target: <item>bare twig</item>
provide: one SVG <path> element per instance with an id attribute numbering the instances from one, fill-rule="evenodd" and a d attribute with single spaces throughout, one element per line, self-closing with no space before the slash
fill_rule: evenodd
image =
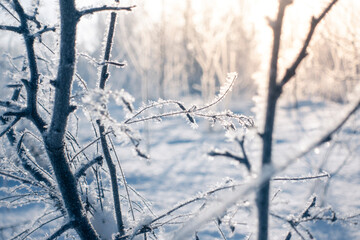
<path id="1" fill-rule="evenodd" d="M 113 65 L 119 67 L 125 67 L 126 65 L 126 63 L 121 63 L 113 61 L 104 61 L 106 62 L 102 63 L 102 65 L 109 64 L 109 65 Z"/>
<path id="2" fill-rule="evenodd" d="M 248 158 L 241 157 L 234 154 L 228 151 L 221 151 L 216 149 L 211 151 L 207 154 L 210 156 L 220 156 L 227 157 L 233 159 L 237 161 L 241 164 L 244 164 L 249 172 L 251 171 L 251 166 L 247 159 Z"/>
<path id="3" fill-rule="evenodd" d="M 197 111 L 201 111 L 209 108 L 217 104 L 222 101 L 225 97 L 232 89 L 238 76 L 237 73 L 232 73 L 227 75 L 227 81 L 229 84 L 223 93 L 215 98 L 215 100 L 209 104 L 206 105 L 197 109 Z"/>
<path id="4" fill-rule="evenodd" d="M 56 30 L 56 28 L 54 27 L 48 28 L 50 27 L 45 26 L 44 28 L 34 34 L 35 37 L 41 36 L 43 34 L 49 32 L 55 32 Z"/>
<path id="5" fill-rule="evenodd" d="M 0 26 L 0 30 L 2 30 L 11 31 L 16 33 L 21 34 L 22 32 L 21 28 L 13 26 L 1 25 Z"/>

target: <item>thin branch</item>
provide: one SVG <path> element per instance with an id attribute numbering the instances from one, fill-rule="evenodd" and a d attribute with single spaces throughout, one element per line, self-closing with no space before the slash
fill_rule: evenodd
<path id="1" fill-rule="evenodd" d="M 244 157 L 244 162 L 246 165 L 250 173 L 251 169 L 251 166 L 248 156 L 247 156 L 244 144 L 245 144 L 245 135 L 243 135 L 241 139 L 236 138 L 235 140 L 237 141 L 240 146 L 241 149 Z M 253 123 L 252 121 L 252 125 L 253 127 Z"/>
<path id="2" fill-rule="evenodd" d="M 20 26 L 24 40 L 27 54 L 28 64 L 30 71 L 30 80 L 22 79 L 21 80 L 25 87 L 27 92 L 27 109 L 29 113 L 27 117 L 31 120 L 40 132 L 44 132 L 46 124 L 43 118 L 39 115 L 37 107 L 37 96 L 39 76 L 38 68 L 34 46 L 34 36 L 31 35 L 30 30 L 28 23 L 28 20 L 32 20 L 25 12 L 22 6 L 18 0 L 13 0 L 14 11 L 18 14 L 21 26 Z"/>
<path id="3" fill-rule="evenodd" d="M 5 10 L 16 20 L 20 23 L 20 21 L 7 7 L 1 3 L 0 2 L 0 6 Z"/>
<path id="4" fill-rule="evenodd" d="M 102 164 L 103 157 L 101 156 L 99 156 L 95 158 L 81 167 L 76 173 L 75 176 L 76 179 L 78 179 L 82 176 L 86 174 L 84 173 L 91 167 L 95 164 L 103 165 Z"/>
<path id="5" fill-rule="evenodd" d="M 96 121 L 98 127 L 100 136 L 100 140 L 103 153 L 109 172 L 112 190 L 113 200 L 118 231 L 121 237 L 125 234 L 124 226 L 120 201 L 120 196 L 117 182 L 116 167 L 112 159 L 106 137 L 105 132 L 105 128 L 100 119 Z M 109 26 L 107 39 L 105 48 L 104 61 L 105 62 L 109 61 L 112 48 L 113 40 L 115 32 L 115 28 L 117 15 L 116 12 L 112 12 Z M 100 78 L 99 83 L 99 88 L 103 90 L 105 87 L 106 82 L 109 77 L 108 69 L 108 65 L 106 64 L 102 66 Z M 103 7 L 106 8 L 106 6 Z"/>
<path id="6" fill-rule="evenodd" d="M 18 116 L 0 133 L 0 138 L 14 127 L 14 125 L 22 118 Z"/>
<path id="7" fill-rule="evenodd" d="M 273 144 L 272 146 L 275 119 L 277 102 L 282 93 L 283 87 L 295 74 L 295 72 L 300 63 L 306 56 L 306 51 L 316 27 L 318 24 L 330 10 L 337 0 L 333 0 L 329 5 L 317 19 L 313 18 L 311 23 L 311 27 L 304 44 L 303 47 L 294 63 L 292 65 L 287 71 L 280 83 L 277 83 L 278 73 L 278 66 L 282 29 L 284 16 L 287 6 L 293 3 L 293 0 L 280 0 L 276 20 L 274 21 L 269 20 L 269 24 L 272 28 L 273 32 L 273 42 L 271 59 L 270 64 L 270 74 L 268 84 L 268 88 L 266 109 L 264 129 L 262 136 L 263 147 L 262 148 L 262 174 L 266 175 L 265 168 L 272 163 L 272 158 Z M 258 240 L 268 240 L 268 230 L 269 226 L 268 219 L 269 208 L 270 178 L 262 182 L 261 187 L 257 195 L 258 219 Z"/>
<path id="8" fill-rule="evenodd" d="M 234 72 L 235 73 L 228 74 L 226 81 L 230 83 L 229 85 L 222 94 L 216 97 L 214 101 L 209 104 L 206 105 L 197 109 L 197 111 L 201 111 L 209 108 L 215 105 L 224 99 L 227 94 L 232 90 L 232 86 L 233 87 L 238 76 L 238 74 Z"/>
<path id="9" fill-rule="evenodd" d="M 22 162 L 24 169 L 28 171 L 35 179 L 39 181 L 43 181 L 44 183 L 50 187 L 53 187 L 52 182 L 45 176 L 46 174 L 50 179 L 54 179 L 51 175 L 35 162 L 35 159 L 26 151 L 25 147 L 21 146 L 23 145 L 23 140 L 25 136 L 25 135 L 30 132 L 24 132 L 22 136 L 20 138 L 17 145 L 17 150 L 18 156 Z M 28 159 L 36 168 L 36 169 L 28 163 Z M 41 173 L 41 172 L 45 174 L 45 175 L 42 174 Z"/>
<path id="10" fill-rule="evenodd" d="M 261 159 L 262 173 L 267 165 L 271 164 L 272 160 L 272 146 L 275 117 L 277 100 L 281 93 L 278 90 L 276 82 L 277 81 L 278 67 L 282 28 L 285 11 L 288 5 L 292 4 L 293 0 L 279 0 L 279 4 L 276 19 L 275 21 L 268 19 L 270 27 L 272 28 L 273 34 L 272 53 L 270 63 L 270 72 L 268 82 L 268 87 L 266 103 L 266 109 L 264 129 L 262 136 L 262 161 Z M 257 194 L 258 222 L 258 240 L 268 240 L 268 221 L 269 199 L 269 191 L 270 187 L 269 180 L 265 181 Z"/>
<path id="11" fill-rule="evenodd" d="M 129 192 L 128 184 L 126 180 L 124 172 L 120 163 L 120 160 L 118 156 L 114 145 L 112 140 L 110 136 L 108 136 L 108 138 L 112 147 L 113 151 L 119 167 L 123 182 L 123 183 L 125 187 L 126 192 L 129 204 L 130 209 L 132 216 L 133 221 L 135 221 L 134 209 L 133 208 L 132 203 Z"/>
<path id="12" fill-rule="evenodd" d="M 310 203 L 302 213 L 301 216 L 301 218 L 307 218 L 311 216 L 309 212 L 311 208 L 314 208 L 316 204 L 316 200 L 317 200 L 316 196 L 313 196 L 313 197 Z"/>
<path id="13" fill-rule="evenodd" d="M 343 127 L 344 125 L 355 112 L 359 109 L 360 105 L 360 97 L 340 121 L 330 130 L 318 139 L 315 141 L 308 147 L 303 151 L 293 158 L 293 160 L 288 162 L 290 163 L 295 160 L 302 157 L 323 144 L 331 140 L 333 135 Z"/>
<path id="14" fill-rule="evenodd" d="M 314 176 L 302 177 L 275 177 L 270 180 L 274 181 L 301 181 L 317 179 L 322 178 L 330 178 L 330 174 L 328 173 L 324 173 L 319 175 Z"/>
<path id="15" fill-rule="evenodd" d="M 0 175 L 11 178 L 12 179 L 19 181 L 26 184 L 30 184 L 36 186 L 38 186 L 37 182 L 35 182 L 29 179 L 24 178 L 14 175 L 10 174 L 6 172 L 0 171 Z"/>
<path id="16" fill-rule="evenodd" d="M 42 192 L 32 192 L 30 193 L 20 194 L 14 195 L 10 195 L 5 197 L 1 197 L 0 200 L 1 201 L 12 199 L 16 199 L 10 202 L 12 203 L 26 197 L 31 196 L 38 196 L 40 195 L 38 194 Z M 34 200 L 37 201 L 39 200 Z"/>
<path id="17" fill-rule="evenodd" d="M 216 220 L 214 220 L 215 225 L 216 225 L 221 236 L 224 240 L 227 240 L 224 233 L 221 228 L 219 222 Z"/>
<path id="18" fill-rule="evenodd" d="M 104 62 L 108 62 L 110 59 L 111 49 L 112 51 L 113 40 L 115 32 L 115 27 L 117 14 L 114 12 L 112 12 L 109 26 L 107 39 L 105 49 L 104 58 Z M 99 88 L 102 89 L 106 88 L 105 87 L 106 81 L 108 80 L 109 76 L 108 70 L 108 66 L 109 65 L 105 64 L 102 66 L 99 84 Z"/>
<path id="19" fill-rule="evenodd" d="M 45 33 L 50 32 L 54 32 L 57 30 L 55 29 L 57 28 L 53 27 L 50 28 L 46 26 L 41 30 L 39 31 L 34 34 L 35 37 L 38 37 Z"/>
<path id="20" fill-rule="evenodd" d="M 126 65 L 126 63 L 121 63 L 113 61 L 106 61 L 100 65 L 110 64 L 108 65 L 113 65 L 119 67 L 125 67 Z"/>
<path id="21" fill-rule="evenodd" d="M 22 108 L 22 106 L 12 101 L 0 101 L 0 107 L 3 107 L 17 111 L 20 111 Z"/>
<path id="22" fill-rule="evenodd" d="M 27 117 L 29 116 L 29 112 L 28 109 L 26 109 L 22 110 L 13 112 L 8 111 L 10 112 L 6 112 L 2 115 L 4 116 L 7 116 L 12 117 L 10 116 L 21 117 Z"/>
<path id="23" fill-rule="evenodd" d="M 174 100 L 165 100 L 167 101 L 156 102 L 143 107 L 135 113 L 134 114 L 133 116 L 124 121 L 125 124 L 129 124 L 134 123 L 133 120 L 134 119 L 147 110 L 157 107 L 162 106 L 169 104 L 174 104 L 179 105 L 179 104 L 183 105 L 179 102 Z M 181 113 L 185 113 L 185 111 L 178 111 Z M 183 109 L 181 110 L 185 110 L 187 109 Z M 177 111 L 176 113 L 178 113 Z M 160 117 L 162 117 L 161 115 Z"/>
<path id="24" fill-rule="evenodd" d="M 70 229 L 74 227 L 73 226 L 74 222 L 69 222 L 67 223 L 60 228 L 50 236 L 46 239 L 49 240 L 53 240 L 59 237 L 65 232 Z"/>
<path id="25" fill-rule="evenodd" d="M 299 53 L 292 65 L 287 70 L 285 74 L 280 83 L 281 88 L 296 74 L 296 70 L 299 65 L 302 61 L 307 55 L 307 49 L 314 33 L 317 26 L 326 15 L 336 3 L 339 0 L 332 0 L 329 5 L 325 8 L 318 18 L 313 17 L 311 22 L 309 31 L 302 47 L 302 48 Z"/>
<path id="26" fill-rule="evenodd" d="M 78 79 L 81 84 L 82 84 L 86 91 L 87 90 L 88 90 L 85 80 L 77 73 L 75 73 L 75 75 Z"/>
<path id="27" fill-rule="evenodd" d="M 107 6 L 105 5 L 101 7 L 96 7 L 88 9 L 82 10 L 78 12 L 80 18 L 81 17 L 82 17 L 89 14 L 92 14 L 103 11 L 121 11 L 123 10 L 128 11 L 132 11 L 132 9 L 136 7 L 136 5 L 128 6 L 129 7 L 125 7 Z"/>
<path id="28" fill-rule="evenodd" d="M 233 185 L 226 186 L 222 186 L 209 191 L 197 197 L 195 197 L 189 200 L 179 204 L 166 212 L 155 218 L 146 226 L 145 226 L 136 233 L 136 234 L 140 234 L 148 231 L 152 229 L 150 226 L 152 224 L 170 215 L 174 212 L 188 205 L 198 201 L 201 200 L 205 200 L 207 196 L 211 195 L 217 192 L 229 189 L 234 189 L 234 188 L 239 186 L 243 184 L 231 184 Z M 119 238 L 122 239 L 126 239 L 126 236 L 122 237 L 124 238 Z"/>
<path id="29" fill-rule="evenodd" d="M 89 143 L 75 154 L 69 161 L 69 162 L 73 162 L 77 156 L 87 149 L 88 148 L 95 143 L 100 140 L 101 137 L 98 137 Z M 109 131 L 104 134 L 107 135 L 113 131 Z"/>
<path id="30" fill-rule="evenodd" d="M 20 34 L 22 33 L 22 31 L 20 27 L 10 26 L 4 25 L 0 25 L 0 30 L 12 31 L 13 32 Z"/>
<path id="31" fill-rule="evenodd" d="M 65 216 L 63 215 L 59 215 L 61 216 L 58 216 L 47 221 L 41 224 L 40 225 L 29 232 L 24 236 L 23 235 L 22 239 L 26 239 L 29 235 L 33 234 L 33 233 L 41 228 L 46 225 L 54 221 L 63 217 Z M 13 239 L 15 239 L 14 237 Z"/>
<path id="32" fill-rule="evenodd" d="M 147 225 L 144 225 L 141 229 L 137 229 L 133 230 L 134 232 L 121 237 L 118 237 L 115 239 L 120 240 L 125 240 L 129 238 L 131 236 L 133 237 L 140 234 L 148 232 L 152 232 L 156 227 L 152 226 L 151 225 L 168 216 L 169 216 L 176 211 L 188 205 L 198 201 L 201 200 L 206 200 L 207 196 L 209 196 L 217 192 L 230 189 L 233 189 L 242 185 L 244 184 L 231 184 L 233 185 L 223 186 L 219 187 L 209 191 L 197 197 L 195 197 L 189 200 L 179 204 L 173 208 L 164 213 L 150 221 Z M 159 224 L 160 227 L 164 224 Z"/>

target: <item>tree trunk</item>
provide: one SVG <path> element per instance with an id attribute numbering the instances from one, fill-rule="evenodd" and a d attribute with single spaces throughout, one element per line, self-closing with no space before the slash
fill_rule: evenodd
<path id="1" fill-rule="evenodd" d="M 44 140 L 48 155 L 56 177 L 59 189 L 61 193 L 70 221 L 74 221 L 74 228 L 82 240 L 99 239 L 99 238 L 87 217 L 81 202 L 76 180 L 71 170 L 65 154 L 65 142 L 64 138 L 67 124 L 68 117 L 73 109 L 70 105 L 70 97 L 72 81 L 75 65 L 75 52 L 76 26 L 78 22 L 78 13 L 75 7 L 74 0 L 60 0 L 61 33 L 60 40 L 60 61 L 57 78 L 55 82 L 55 97 L 53 113 L 50 127 L 47 133 L 44 134 Z"/>

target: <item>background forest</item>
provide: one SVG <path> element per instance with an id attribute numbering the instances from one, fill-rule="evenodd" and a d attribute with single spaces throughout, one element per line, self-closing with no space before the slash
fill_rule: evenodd
<path id="1" fill-rule="evenodd" d="M 201 0 L 167 1 L 163 0 L 115 1 L 74 1 L 76 6 L 72 9 L 71 0 L 51 1 L 30 0 L 20 1 L 0 0 L 0 142 L 0 239 L 269 239 L 360 239 L 359 223 L 360 219 L 360 118 L 359 112 L 360 80 L 360 2 L 355 0 L 278 0 Z M 74 61 L 66 67 L 67 55 L 65 39 L 74 39 Z M 73 184 L 74 198 L 67 197 L 68 186 L 61 179 L 67 175 Z M 63 34 L 67 19 L 77 29 Z M 60 158 L 66 166 L 56 167 Z M 63 136 L 57 136 L 61 127 Z M 59 148 L 63 154 L 55 155 Z M 65 83 L 66 71 L 70 74 Z"/>

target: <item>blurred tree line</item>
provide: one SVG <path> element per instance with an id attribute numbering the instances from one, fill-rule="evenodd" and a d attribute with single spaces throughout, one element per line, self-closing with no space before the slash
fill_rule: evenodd
<path id="1" fill-rule="evenodd" d="M 225 79 L 227 73 L 236 71 L 239 75 L 234 91 L 240 93 L 253 94 L 256 88 L 252 76 L 257 67 L 259 59 L 255 52 L 255 30 L 251 27 L 245 26 L 243 13 L 245 9 L 241 12 L 236 12 L 230 9 L 226 15 L 219 14 L 217 10 L 209 4 L 204 4 L 204 8 L 200 10 L 194 10 L 193 1 L 187 0 L 177 9 L 170 9 L 175 8 L 174 4 L 169 4 L 162 0 L 159 11 L 159 20 L 154 20 L 147 9 L 139 7 L 134 13 L 123 17 L 119 21 L 118 30 L 114 40 L 117 44 L 113 51 L 113 58 L 127 61 L 127 68 L 111 76 L 116 80 L 111 83 L 126 89 L 136 97 L 140 97 L 144 100 L 150 100 L 181 97 L 190 95 L 200 96 L 208 100 L 212 99 Z M 79 58 L 78 71 L 82 78 L 87 79 L 93 78 L 95 72 L 89 66 L 89 57 Z M 98 28 L 105 28 L 106 18 L 99 19 Z M 87 53 L 95 58 L 101 54 L 100 49 Z"/>
<path id="2" fill-rule="evenodd" d="M 228 72 L 237 72 L 239 76 L 231 98 L 251 99 L 260 83 L 266 79 L 255 80 L 257 72 L 263 76 L 269 71 L 260 67 L 263 62 L 267 64 L 270 51 L 260 46 L 271 41 L 258 32 L 264 29 L 258 27 L 254 21 L 265 21 L 265 15 L 256 15 L 260 10 L 271 15 L 271 10 L 261 9 L 264 0 L 249 1 L 245 0 L 223 3 L 218 1 L 188 0 L 174 3 L 163 0 L 158 0 L 158 5 L 151 7 L 152 2 L 139 2 L 135 12 L 120 18 L 115 38 L 116 46 L 113 50 L 113 58 L 119 61 L 127 61 L 127 66 L 121 71 L 115 71 L 112 76 L 115 80 L 110 82 L 114 87 L 127 89 L 136 99 L 151 100 L 192 96 L 198 96 L 208 101 L 216 94 L 216 90 L 223 82 Z M 357 23 L 359 19 L 357 12 L 359 1 L 344 1 L 339 3 L 339 7 L 319 27 L 319 31 L 310 47 L 309 55 L 298 70 L 295 80 L 286 87 L 292 89 L 286 93 L 290 102 L 295 102 L 315 96 L 338 102 L 347 102 L 348 95 L 359 80 L 360 69 L 359 62 L 359 31 Z M 2 86 L 11 81 L 12 75 L 17 73 L 14 67 L 21 68 L 24 60 L 21 56 L 21 39 L 16 36 L 10 38 L 5 34 L 0 37 L 1 44 L 0 69 L 11 69 L 0 73 Z M 93 48 L 80 42 L 78 49 L 77 77 L 84 79 L 92 88 L 96 83 L 98 74 L 93 66 L 100 63 L 98 59 L 102 56 L 101 48 Z M 81 28 L 87 37 L 92 36 L 92 41 L 100 43 L 104 37 L 100 30 L 106 28 L 106 13 L 90 17 L 91 23 Z M 286 29 L 290 33 L 284 36 L 283 48 L 297 49 L 293 41 L 298 29 Z M 52 56 L 51 49 L 46 48 L 57 40 L 50 36 L 44 36 L 44 41 L 39 48 L 44 56 Z M 295 8 L 289 16 L 297 22 L 298 14 Z M 305 3 L 300 0 L 299 5 L 308 5 L 309 9 L 316 3 Z M 2 21 L 15 22 L 10 16 Z M 39 61 L 45 69 L 48 63 Z M 282 57 L 283 61 L 287 61 L 286 55 Z M 98 22 L 94 24 L 94 17 Z"/>

